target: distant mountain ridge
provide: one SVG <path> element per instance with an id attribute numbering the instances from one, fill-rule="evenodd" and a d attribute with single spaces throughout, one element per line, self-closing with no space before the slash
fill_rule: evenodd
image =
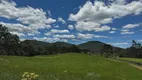
<path id="1" fill-rule="evenodd" d="M 53 45 L 57 47 L 70 47 L 74 45 L 75 44 L 72 44 L 64 42 L 60 42 L 50 43 L 41 41 L 33 40 L 26 40 L 21 42 L 22 43 L 26 43 L 35 48 L 47 48 Z"/>
<path id="2" fill-rule="evenodd" d="M 81 49 L 85 49 L 89 50 L 93 52 L 100 52 L 100 51 L 103 47 L 103 46 L 106 44 L 98 41 L 88 41 L 90 42 L 83 43 L 78 45 L 79 48 Z"/>
<path id="3" fill-rule="evenodd" d="M 86 49 L 92 52 L 100 52 L 104 45 L 105 45 L 107 44 L 99 41 L 88 41 L 88 42 L 80 44 L 77 46 L 81 49 Z M 121 49 L 123 48 L 115 47 L 111 45 L 113 50 Z"/>
<path id="4" fill-rule="evenodd" d="M 57 47 L 67 47 L 67 48 L 75 45 L 76 44 L 72 44 L 65 42 L 59 42 L 51 43 L 45 42 L 34 40 L 26 40 L 21 43 L 27 43 L 35 48 L 40 48 L 38 47 L 43 48 L 47 48 L 53 45 Z M 88 50 L 92 52 L 100 52 L 103 47 L 106 43 L 105 43 L 98 41 L 88 41 L 88 42 L 77 45 L 76 46 L 80 49 L 84 49 Z M 113 49 L 117 49 L 119 47 L 116 47 L 112 46 Z"/>

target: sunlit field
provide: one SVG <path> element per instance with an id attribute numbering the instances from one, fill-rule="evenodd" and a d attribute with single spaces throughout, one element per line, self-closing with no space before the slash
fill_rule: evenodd
<path id="1" fill-rule="evenodd" d="M 134 58 L 120 58 L 121 60 L 125 60 L 130 61 L 142 63 L 142 59 Z"/>
<path id="2" fill-rule="evenodd" d="M 65 54 L 49 56 L 44 56 L 26 57 L 8 56 L 0 56 L 0 80 L 21 80 L 22 74 L 25 72 L 33 72 L 39 75 L 38 79 L 36 80 L 142 80 L 142 70 L 140 70 L 132 66 L 125 62 L 114 61 L 109 59 L 104 58 L 99 56 L 93 55 L 77 54 L 74 53 L 70 54 Z"/>

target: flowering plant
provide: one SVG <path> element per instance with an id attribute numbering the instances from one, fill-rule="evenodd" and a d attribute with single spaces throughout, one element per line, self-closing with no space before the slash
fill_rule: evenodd
<path id="1" fill-rule="evenodd" d="M 39 75 L 37 75 L 34 73 L 24 72 L 23 76 L 22 74 L 22 79 L 20 80 L 36 80 Z"/>

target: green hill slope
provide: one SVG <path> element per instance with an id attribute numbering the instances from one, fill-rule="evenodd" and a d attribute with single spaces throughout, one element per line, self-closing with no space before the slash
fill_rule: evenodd
<path id="1" fill-rule="evenodd" d="M 98 56 L 93 55 L 77 54 L 60 54 L 62 55 L 50 56 L 43 56 L 27 57 L 23 57 L 5 56 L 0 56 L 0 80 L 21 80 L 21 75 L 25 72 L 33 72 L 39 75 L 39 76 L 38 80 L 141 80 L 142 78 L 142 71 L 128 64 L 129 63 L 115 61 L 111 60 Z"/>

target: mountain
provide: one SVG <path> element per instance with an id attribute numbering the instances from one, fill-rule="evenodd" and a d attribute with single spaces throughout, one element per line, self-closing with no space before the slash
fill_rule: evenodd
<path id="1" fill-rule="evenodd" d="M 51 44 L 51 43 L 44 42 L 35 40 L 26 40 L 20 43 L 26 43 L 30 45 L 34 48 L 40 48 L 38 47 L 43 48 L 44 48 L 52 45 Z"/>
<path id="2" fill-rule="evenodd" d="M 74 44 L 72 44 L 64 42 L 56 42 L 51 45 L 53 45 L 57 47 L 68 47 L 66 48 L 74 46 Z"/>
<path id="3" fill-rule="evenodd" d="M 20 43 L 26 43 L 30 45 L 36 49 L 40 47 L 41 48 L 50 48 L 52 46 L 60 48 L 64 47 L 67 48 L 71 48 L 71 47 L 76 45 L 64 42 L 59 42 L 51 43 L 45 42 L 34 40 L 26 40 Z M 80 44 L 76 46 L 80 49 L 86 49 L 92 52 L 100 52 L 103 47 L 106 43 L 101 42 L 97 41 L 90 41 L 82 44 Z M 119 49 L 120 48 L 116 47 L 112 46 L 113 50 Z"/>
<path id="4" fill-rule="evenodd" d="M 20 43 L 26 43 L 30 45 L 35 48 L 40 48 L 38 47 L 43 48 L 45 48 L 53 46 L 53 45 L 57 47 L 68 47 L 66 48 L 71 47 L 75 44 L 72 44 L 64 42 L 59 42 L 51 43 L 45 42 L 34 40 L 26 40 Z"/>
<path id="5" fill-rule="evenodd" d="M 106 43 L 101 42 L 97 41 L 90 41 L 82 44 L 80 44 L 77 46 L 81 49 L 85 49 L 89 50 L 93 52 L 100 52 L 103 47 Z M 120 48 L 116 47 L 112 46 L 113 50 L 119 49 Z"/>
<path id="6" fill-rule="evenodd" d="M 90 41 L 82 44 L 80 44 L 77 46 L 81 49 L 86 49 L 94 52 L 98 52 L 102 49 L 105 44 L 106 43 L 104 43 L 97 41 Z"/>

